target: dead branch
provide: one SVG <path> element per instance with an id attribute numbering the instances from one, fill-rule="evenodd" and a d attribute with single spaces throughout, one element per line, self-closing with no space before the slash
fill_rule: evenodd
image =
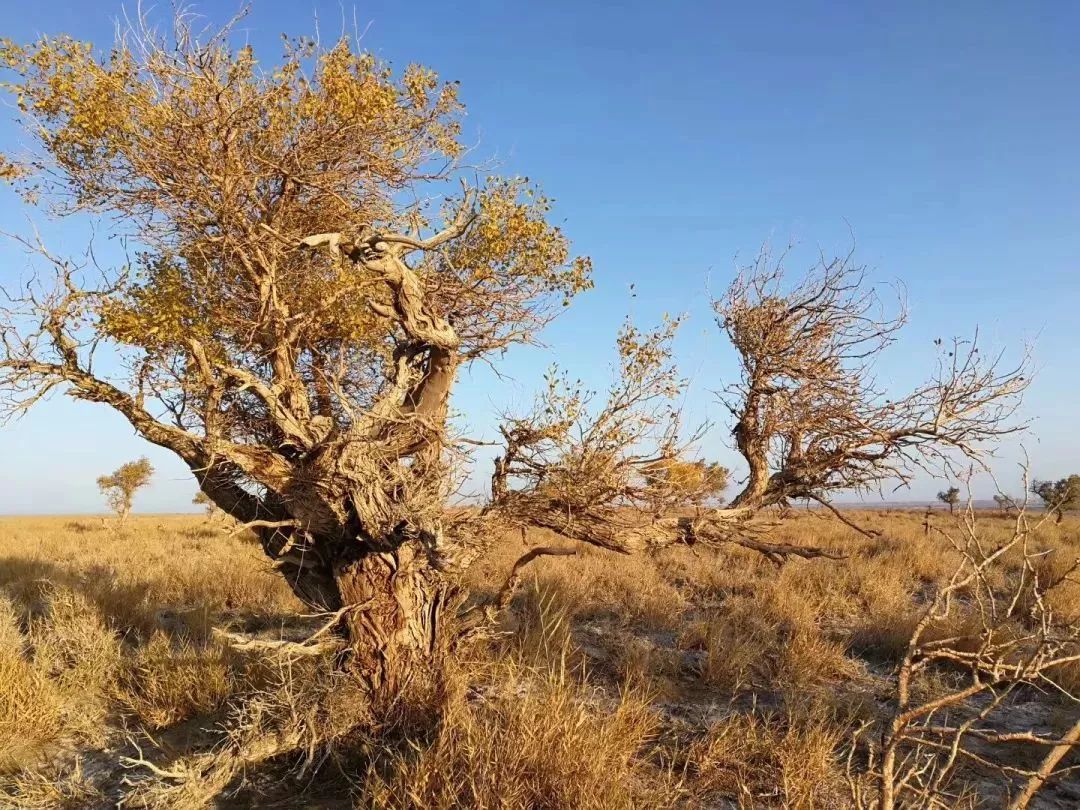
<path id="1" fill-rule="evenodd" d="M 1080 743 L 1080 719 L 1078 719 L 1060 740 L 1054 744 L 1040 739 L 1039 744 L 1053 744 L 1053 748 L 1048 752 L 1039 765 L 1024 784 L 1022 789 L 1009 805 L 1009 810 L 1024 810 L 1036 794 L 1044 785 L 1062 759 Z"/>
<path id="2" fill-rule="evenodd" d="M 940 807 L 961 762 L 966 760 L 997 773 L 1020 789 L 1009 807 L 1025 808 L 1066 756 L 1080 743 L 1080 715 L 1063 735 L 1053 736 L 1026 730 L 1000 730 L 993 725 L 1007 715 L 1010 699 L 1023 690 L 1052 687 L 1057 667 L 1080 660 L 1080 629 L 1059 620 L 1046 599 L 1078 568 L 1076 562 L 1062 575 L 1045 577 L 1039 564 L 1046 554 L 1031 547 L 1032 534 L 1050 519 L 1050 512 L 1032 525 L 1022 507 L 1012 534 L 992 547 L 982 541 L 974 512 L 969 508 L 961 520 L 958 533 L 940 529 L 941 535 L 961 555 L 961 562 L 947 581 L 940 585 L 916 624 L 896 673 L 895 704 L 878 746 L 870 745 L 867 756 L 878 785 L 877 797 L 855 796 L 858 806 L 887 810 L 897 806 Z M 916 699 L 919 681 L 940 666 L 965 675 L 962 681 L 930 698 Z M 1024 768 L 999 747 L 1020 745 L 1046 749 L 1037 768 Z M 960 633 L 942 634 L 935 629 L 959 623 L 964 629 Z M 1066 695 L 1075 711 L 1080 712 L 1080 699 Z"/>
<path id="3" fill-rule="evenodd" d="M 577 554 L 576 549 L 556 547 L 538 547 L 532 549 L 524 554 L 515 562 L 507 579 L 499 591 L 495 601 L 495 606 L 498 611 L 505 611 L 509 606 L 521 582 L 522 570 L 537 558 L 543 556 L 573 556 Z"/>

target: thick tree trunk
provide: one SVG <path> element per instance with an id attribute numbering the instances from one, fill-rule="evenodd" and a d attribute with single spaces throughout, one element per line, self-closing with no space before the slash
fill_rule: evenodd
<path id="1" fill-rule="evenodd" d="M 439 687 L 447 634 L 443 632 L 443 613 L 451 587 L 432 566 L 428 552 L 415 540 L 392 549 L 365 554 L 336 566 L 335 576 L 342 606 L 349 609 L 342 618 L 349 644 L 347 670 L 361 679 L 372 698 L 375 711 L 384 711 L 405 696 L 406 690 L 414 696 L 427 695 Z"/>
<path id="2" fill-rule="evenodd" d="M 316 563 L 310 556 L 302 562 L 290 555 L 277 565 L 298 598 L 317 610 L 342 612 L 337 630 L 347 643 L 340 663 L 344 672 L 359 679 L 371 697 L 373 714 L 384 720 L 390 708 L 428 700 L 440 688 L 443 660 L 450 634 L 444 631 L 444 611 L 456 591 L 434 564 L 431 551 L 423 539 L 392 535 L 381 542 L 315 543 L 315 548 L 334 549 L 338 556 L 326 563 Z"/>

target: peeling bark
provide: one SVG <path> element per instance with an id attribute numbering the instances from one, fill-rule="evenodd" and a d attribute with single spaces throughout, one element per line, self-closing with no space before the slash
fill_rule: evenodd
<path id="1" fill-rule="evenodd" d="M 385 709 L 409 687 L 429 685 L 438 677 L 445 638 L 442 632 L 443 612 L 451 588 L 432 567 L 427 550 L 418 547 L 418 541 L 412 541 L 397 548 L 363 555 L 336 566 L 335 577 L 342 605 L 351 608 L 345 615 L 344 622 L 349 644 L 349 670 L 363 681 L 377 708 Z"/>

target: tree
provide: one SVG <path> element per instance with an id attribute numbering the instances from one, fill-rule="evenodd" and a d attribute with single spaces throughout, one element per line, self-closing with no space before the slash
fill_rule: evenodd
<path id="1" fill-rule="evenodd" d="M 494 532 L 479 531 L 475 517 L 443 509 L 452 484 L 447 406 L 459 367 L 526 342 L 591 280 L 589 260 L 572 256 L 566 235 L 547 221 L 549 202 L 528 180 L 491 178 L 475 189 L 462 181 L 458 86 L 415 64 L 398 74 L 344 39 L 325 50 L 309 39 L 289 40 L 279 65 L 263 70 L 250 47 L 233 48 L 231 28 L 199 38 L 180 17 L 167 38 L 139 23 L 99 59 L 88 44 L 64 37 L 0 46 L 0 59 L 36 152 L 9 173 L 31 201 L 44 200 L 57 215 L 96 214 L 127 238 L 132 255 L 121 267 L 99 266 L 91 248 L 82 259 L 57 256 L 35 238 L 22 241 L 53 270 L 55 284 L 33 282 L 13 296 L 3 321 L 0 381 L 10 415 L 18 415 L 55 388 L 119 411 L 142 437 L 179 455 L 213 504 L 259 532 L 262 547 L 303 602 L 334 614 L 349 642 L 349 667 L 382 706 L 394 701 L 406 683 L 421 689 L 452 640 L 443 630 L 460 602 L 455 578 Z M 93 362 L 111 350 L 117 363 Z"/>
<path id="2" fill-rule="evenodd" d="M 99 489 L 105 496 L 110 508 L 117 514 L 122 525 L 131 511 L 133 498 L 136 492 L 149 484 L 155 471 L 146 456 L 139 459 L 123 464 L 111 474 L 100 476 L 96 482 Z"/>
<path id="3" fill-rule="evenodd" d="M 1009 496 L 1002 494 L 994 494 L 993 499 L 999 511 L 1003 516 L 1008 514 L 1008 512 L 1017 508 L 1014 500 Z"/>
<path id="4" fill-rule="evenodd" d="M 714 304 L 719 324 L 729 337 L 741 360 L 741 379 L 725 389 L 721 399 L 734 418 L 733 441 L 749 467 L 746 483 L 731 505 L 756 509 L 802 497 L 827 505 L 830 494 L 838 490 L 866 490 L 890 483 L 907 484 L 916 470 L 948 469 L 955 454 L 979 462 L 981 445 L 1021 428 L 1010 420 L 1027 385 L 1024 363 L 1007 368 L 1000 357 L 985 359 L 975 341 L 936 342 L 941 350 L 935 375 L 914 390 L 896 397 L 877 384 L 873 366 L 907 321 L 902 305 L 890 315 L 873 287 L 867 286 L 865 268 L 855 263 L 852 253 L 831 259 L 822 258 L 802 279 L 788 283 L 784 255 L 775 261 L 764 249 Z"/>
<path id="5" fill-rule="evenodd" d="M 1065 511 L 1080 507 L 1080 475 L 1075 474 L 1055 481 L 1045 480 L 1034 480 L 1031 485 L 1031 492 L 1040 498 L 1048 510 L 1056 515 L 1056 523 L 1063 521 Z"/>
<path id="6" fill-rule="evenodd" d="M 955 512 L 955 507 L 960 503 L 960 489 L 954 486 L 942 491 L 938 492 L 937 497 L 940 501 L 948 505 L 951 513 Z"/>
<path id="7" fill-rule="evenodd" d="M 210 523 L 222 512 L 217 506 L 205 493 L 200 490 L 192 499 L 193 504 L 205 507 L 205 514 Z"/>
<path id="8" fill-rule="evenodd" d="M 687 484 L 698 488 L 693 492 L 666 486 L 666 470 L 682 468 L 686 442 L 679 441 L 680 415 L 674 401 L 682 384 L 672 359 L 672 344 L 680 321 L 671 318 L 654 330 L 643 330 L 627 321 L 617 336 L 618 362 L 613 371 L 613 382 L 602 399 L 555 368 L 548 372 L 546 386 L 527 415 L 506 415 L 501 430 L 506 450 L 496 459 L 492 483 L 492 508 L 521 522 L 543 526 L 620 551 L 634 551 L 670 540 L 666 526 L 659 530 L 651 515 L 704 494 L 705 478 Z"/>
<path id="9" fill-rule="evenodd" d="M 824 549 L 765 541 L 767 526 L 749 523 L 750 510 L 709 510 L 694 517 L 679 513 L 688 504 L 700 504 L 716 497 L 726 484 L 728 471 L 719 465 L 686 460 L 687 452 L 701 435 L 701 428 L 682 436 L 681 412 L 675 401 L 684 385 L 672 360 L 672 345 L 680 320 L 670 318 L 654 330 L 642 330 L 627 321 L 617 337 L 618 362 L 604 398 L 553 368 L 547 375 L 547 388 L 537 397 L 530 413 L 506 416 L 501 428 L 505 449 L 494 461 L 491 503 L 486 511 L 518 523 L 545 527 L 559 534 L 623 553 L 660 548 L 676 543 L 737 544 L 760 552 L 778 565 L 792 555 L 808 558 L 837 556 Z"/>

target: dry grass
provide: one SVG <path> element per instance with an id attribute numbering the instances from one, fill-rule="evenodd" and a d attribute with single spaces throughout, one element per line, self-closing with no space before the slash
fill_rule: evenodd
<path id="1" fill-rule="evenodd" d="M 671 806 L 673 792 L 661 790 L 664 781 L 641 755 L 659 726 L 644 694 L 628 690 L 611 699 L 565 668 L 537 674 L 514 663 L 489 671 L 493 686 L 478 699 L 452 702 L 433 741 L 426 745 L 413 743 L 395 757 L 372 770 L 365 786 L 362 806 L 399 809 L 500 808 L 635 808 Z"/>
<path id="2" fill-rule="evenodd" d="M 716 723 L 688 752 L 687 763 L 696 779 L 696 789 L 702 798 L 718 795 L 732 798 L 742 806 L 777 805 L 787 808 L 814 808 L 843 806 L 846 783 L 843 768 L 837 757 L 837 750 L 844 741 L 844 730 L 826 715 L 806 716 L 791 714 L 784 717 L 750 713 L 732 715 Z"/>
<path id="3" fill-rule="evenodd" d="M 626 557 L 589 548 L 572 558 L 546 558 L 534 564 L 509 618 L 505 640 L 453 673 L 441 723 L 392 740 L 358 739 L 352 730 L 357 710 L 329 673 L 310 664 L 284 666 L 237 655 L 215 641 L 209 628 L 226 625 L 270 632 L 302 610 L 255 546 L 210 526 L 200 517 L 135 517 L 123 531 L 98 519 L 21 518 L 0 521 L 0 765 L 7 794 L 16 807 L 95 806 L 113 801 L 120 774 L 78 771 L 73 755 L 95 760 L 136 734 L 150 758 L 164 763 L 181 754 L 202 785 L 181 801 L 163 790 L 162 802 L 196 807 L 247 774 L 249 803 L 262 806 L 276 790 L 287 807 L 299 790 L 333 789 L 341 800 L 363 807 L 829 807 L 845 807 L 844 748 L 859 720 L 874 716 L 921 604 L 956 560 L 939 536 L 924 536 L 921 513 L 857 514 L 884 535 L 871 541 L 832 520 L 804 514 L 782 523 L 777 538 L 844 550 L 845 561 L 796 560 L 779 569 L 745 549 L 671 549 L 651 557 Z M 1040 528 L 1038 542 L 1052 551 L 1041 564 L 1050 577 L 1080 552 L 1080 519 Z M 472 570 L 472 587 L 492 590 L 524 548 L 515 534 Z M 304 754 L 305 780 L 281 783 L 258 775 L 296 768 L 297 757 L 273 758 L 286 742 Z M 1058 613 L 1080 621 L 1080 584 L 1071 583 L 1054 597 Z M 221 769 L 211 753 L 226 734 L 251 754 Z M 1011 531 L 1011 522 L 987 515 L 981 522 L 989 543 Z M 1061 685 L 1080 685 L 1080 666 L 1058 672 Z M 192 717 L 213 734 L 179 734 Z M 559 542 L 547 532 L 534 532 L 528 544 Z"/>
<path id="4" fill-rule="evenodd" d="M 207 529 L 200 518 L 135 518 L 122 529 L 102 519 L 18 518 L 0 520 L 0 690 L 0 769 L 9 772 L 35 767 L 62 748 L 103 746 L 112 720 L 122 715 L 156 729 L 217 709 L 240 684 L 238 665 L 221 647 L 207 642 L 208 624 L 239 617 L 256 623 L 300 609 L 282 581 L 269 572 L 256 546 Z"/>

